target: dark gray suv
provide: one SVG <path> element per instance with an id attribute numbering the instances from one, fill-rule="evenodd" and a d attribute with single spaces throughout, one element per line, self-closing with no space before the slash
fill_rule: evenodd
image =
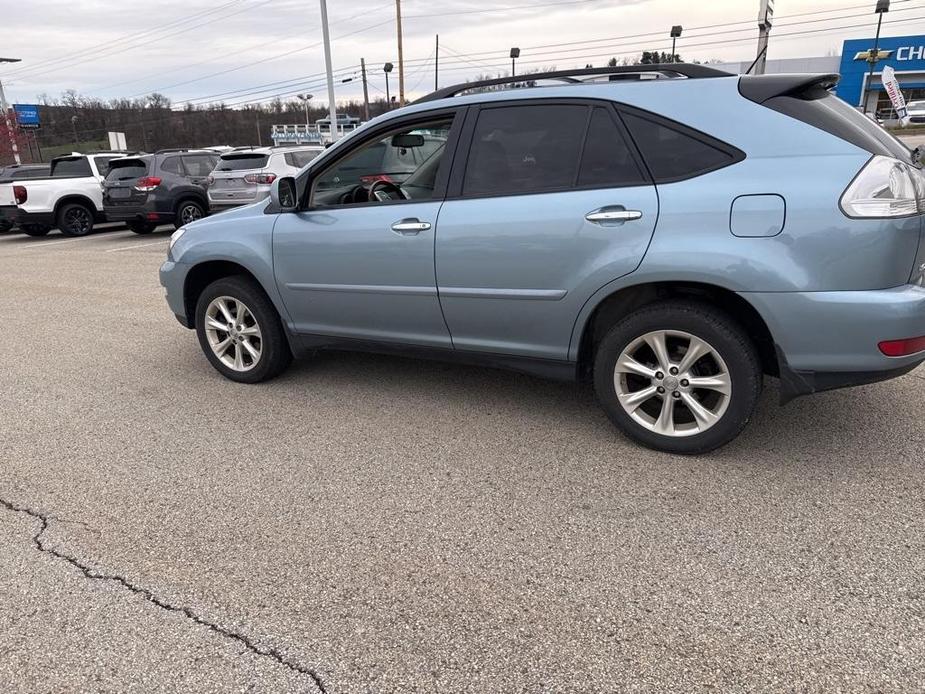
<path id="1" fill-rule="evenodd" d="M 141 234 L 150 233 L 158 224 L 171 223 L 178 226 L 203 218 L 209 209 L 206 187 L 207 179 L 219 158 L 218 152 L 204 150 L 164 150 L 154 154 L 129 157 L 113 160 L 103 183 L 103 204 L 106 217 L 108 221 L 125 221 L 131 230 Z"/>

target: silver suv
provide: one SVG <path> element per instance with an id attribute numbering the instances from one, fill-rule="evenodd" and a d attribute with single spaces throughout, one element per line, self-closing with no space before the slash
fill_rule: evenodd
<path id="1" fill-rule="evenodd" d="M 228 151 L 222 155 L 208 179 L 208 196 L 211 209 L 217 211 L 255 202 L 268 197 L 273 182 L 280 177 L 294 174 L 325 150 L 321 145 L 270 147 Z"/>

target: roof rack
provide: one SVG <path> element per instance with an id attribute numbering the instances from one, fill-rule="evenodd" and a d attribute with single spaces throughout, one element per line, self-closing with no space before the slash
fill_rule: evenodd
<path id="1" fill-rule="evenodd" d="M 704 78 L 729 77 L 733 74 L 721 70 L 703 65 L 684 63 L 670 63 L 666 64 L 633 65 L 533 73 L 458 84 L 437 90 L 419 99 L 415 103 L 427 102 L 454 96 L 466 91 L 487 87 L 510 84 L 520 84 L 541 80 L 556 80 L 567 83 L 581 83 L 585 81 L 579 78 L 598 76 L 610 76 L 610 81 L 640 79 L 646 79 L 652 76 L 699 79 Z"/>

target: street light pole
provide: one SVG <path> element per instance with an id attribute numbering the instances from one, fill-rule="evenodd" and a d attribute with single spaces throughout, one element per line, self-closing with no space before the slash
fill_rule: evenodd
<path id="1" fill-rule="evenodd" d="M 320 0 L 322 28 L 323 32 L 324 55 L 326 68 L 331 136 L 332 141 L 337 140 L 337 119 L 333 77 L 331 54 L 330 36 L 328 22 L 326 0 Z"/>
<path id="2" fill-rule="evenodd" d="M 867 103 L 871 86 L 875 64 L 879 61 L 879 38 L 881 27 L 883 14 L 889 11 L 889 0 L 878 0 L 875 8 L 875 12 L 878 16 L 877 26 L 874 47 L 872 51 L 868 53 L 869 70 L 861 105 L 862 112 L 867 112 Z M 876 103 L 873 110 L 874 116 L 876 116 Z"/>
<path id="3" fill-rule="evenodd" d="M 389 74 L 393 69 L 393 64 L 390 62 L 386 62 L 383 68 L 385 75 L 386 90 L 386 94 L 387 110 L 391 110 L 391 104 L 389 86 Z"/>
<path id="4" fill-rule="evenodd" d="M 310 125 L 309 112 L 309 101 L 313 98 L 313 94 L 297 94 L 297 98 L 298 98 L 303 102 L 305 114 L 305 118 L 306 126 Z"/>
<path id="5" fill-rule="evenodd" d="M 0 108 L 2 108 L 5 125 L 8 135 L 14 160 L 16 164 L 22 164 L 15 135 L 13 121 L 10 117 L 9 109 L 2 86 L 2 82 L 0 82 Z M 21 62 L 21 59 L 15 58 L 0 58 L 0 63 L 14 63 Z"/>
<path id="6" fill-rule="evenodd" d="M 681 25 L 675 25 L 671 27 L 670 34 L 671 39 L 672 37 L 672 46 L 671 63 L 677 62 L 676 57 L 676 41 L 681 35 L 683 29 Z"/>
<path id="7" fill-rule="evenodd" d="M 512 61 L 512 66 L 511 77 L 514 77 L 516 74 L 516 59 L 520 57 L 520 51 L 519 47 L 512 47 L 510 50 L 510 57 Z"/>

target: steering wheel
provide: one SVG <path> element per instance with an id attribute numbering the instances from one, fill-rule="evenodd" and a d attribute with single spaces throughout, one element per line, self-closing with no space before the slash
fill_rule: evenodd
<path id="1" fill-rule="evenodd" d="M 398 185 L 390 181 L 380 179 L 373 182 L 368 191 L 368 196 L 370 201 L 384 202 L 392 200 L 401 200 L 408 199 L 404 192 Z"/>

